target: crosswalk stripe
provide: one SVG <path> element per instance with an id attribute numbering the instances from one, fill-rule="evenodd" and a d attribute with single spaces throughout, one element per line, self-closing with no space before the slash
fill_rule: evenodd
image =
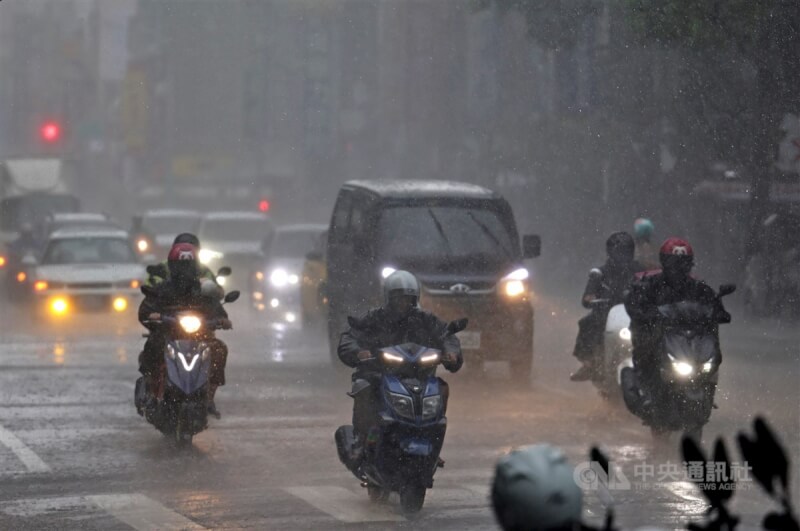
<path id="1" fill-rule="evenodd" d="M 206 528 L 171 510 L 157 502 L 141 494 L 131 494 L 115 495 L 109 494 L 107 495 L 96 495 L 86 496 L 86 500 L 101 508 L 119 520 L 135 529 L 143 531 L 156 529 L 161 530 L 202 530 Z"/>
<path id="2" fill-rule="evenodd" d="M 41 458 L 10 431 L 0 424 L 0 443 L 10 449 L 25 466 L 30 473 L 40 473 L 49 472 L 50 468 Z"/>
<path id="3" fill-rule="evenodd" d="M 333 486 L 319 486 L 315 487 L 293 487 L 284 489 L 288 492 L 340 521 L 347 523 L 382 522 L 399 522 L 407 520 L 402 516 L 396 513 L 391 506 L 374 504 L 367 497 L 365 492 L 360 496 L 345 488 Z"/>

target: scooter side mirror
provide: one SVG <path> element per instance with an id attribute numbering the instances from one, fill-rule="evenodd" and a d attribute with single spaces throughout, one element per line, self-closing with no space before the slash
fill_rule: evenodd
<path id="1" fill-rule="evenodd" d="M 603 278 L 603 274 L 601 270 L 597 268 L 594 268 L 590 270 L 589 274 L 589 278 L 595 280 L 599 280 Z"/>
<path id="2" fill-rule="evenodd" d="M 241 295 L 240 291 L 236 290 L 227 293 L 224 298 L 224 302 L 226 303 L 230 303 L 234 302 L 239 299 L 240 295 Z"/>
<path id="3" fill-rule="evenodd" d="M 223 277 L 230 276 L 232 273 L 232 269 L 228 266 L 224 266 L 220 268 L 219 269 L 216 276 L 219 277 Z"/>
<path id="4" fill-rule="evenodd" d="M 458 320 L 450 322 L 447 327 L 448 332 L 451 334 L 455 334 L 467 328 L 468 322 L 468 318 L 463 318 Z"/>
<path id="5" fill-rule="evenodd" d="M 723 297 L 731 294 L 737 290 L 735 289 L 737 289 L 735 284 L 724 284 L 719 287 L 718 295 L 719 297 Z"/>

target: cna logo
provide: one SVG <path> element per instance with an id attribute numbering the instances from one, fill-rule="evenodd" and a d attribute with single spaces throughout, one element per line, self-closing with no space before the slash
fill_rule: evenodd
<path id="1" fill-rule="evenodd" d="M 602 486 L 610 490 L 631 490 L 631 483 L 622 471 L 611 463 L 609 467 L 609 474 L 605 472 L 600 463 L 592 461 L 580 463 L 575 469 L 573 474 L 573 478 L 577 485 L 583 489 L 588 490 L 596 490 Z"/>

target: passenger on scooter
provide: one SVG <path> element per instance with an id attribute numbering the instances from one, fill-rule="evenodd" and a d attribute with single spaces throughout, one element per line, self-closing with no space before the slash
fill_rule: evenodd
<path id="1" fill-rule="evenodd" d="M 153 393 L 157 386 L 164 349 L 165 340 L 161 327 L 151 322 L 161 320 L 161 314 L 169 310 L 194 308 L 198 310 L 207 317 L 218 319 L 221 328 L 230 329 L 232 325 L 218 297 L 210 296 L 208 288 L 204 289 L 198 277 L 197 264 L 197 247 L 187 243 L 174 244 L 168 257 L 169 278 L 156 286 L 150 288 L 140 306 L 138 316 L 141 323 L 151 331 L 139 359 L 141 373 L 146 377 L 148 391 Z M 211 347 L 212 362 L 209 380 L 208 412 L 220 419 L 214 400 L 217 387 L 225 384 L 225 375 L 224 371 L 227 358 L 227 346 L 221 341 L 213 336 L 213 331 L 209 331 L 208 341 Z"/>
<path id="2" fill-rule="evenodd" d="M 350 394 L 354 399 L 353 418 L 354 433 L 358 441 L 358 451 L 362 450 L 368 431 L 376 420 L 379 400 L 375 392 L 381 373 L 372 354 L 373 349 L 407 343 L 413 343 L 443 350 L 442 365 L 450 372 L 457 372 L 464 362 L 458 338 L 452 334 L 442 341 L 448 324 L 418 306 L 420 288 L 416 279 L 410 272 L 396 271 L 384 281 L 384 305 L 369 312 L 342 334 L 338 348 L 338 354 L 341 361 L 348 366 L 357 369 L 352 377 L 352 390 Z M 448 385 L 441 380 L 443 403 L 446 410 L 448 391 Z"/>
<path id="3" fill-rule="evenodd" d="M 592 309 L 591 313 L 579 320 L 579 329 L 573 354 L 583 365 L 569 377 L 573 381 L 588 381 L 595 375 L 598 359 L 598 353 L 602 345 L 606 321 L 610 307 L 623 302 L 624 294 L 634 280 L 636 273 L 642 271 L 643 267 L 634 260 L 635 241 L 627 232 L 615 232 L 606 241 L 607 262 L 602 266 L 592 270 L 600 273 L 590 274 L 582 300 L 583 306 Z M 591 303 L 596 300 L 606 300 L 609 302 L 599 307 Z"/>
<path id="4" fill-rule="evenodd" d="M 654 226 L 651 220 L 644 218 L 637 218 L 634 223 L 634 237 L 636 249 L 635 254 L 635 259 L 647 270 L 654 270 L 659 268 L 657 253 L 655 248 L 651 241 L 654 231 Z"/>
<path id="5" fill-rule="evenodd" d="M 640 280 L 634 283 L 625 298 L 625 306 L 631 320 L 634 371 L 641 390 L 645 392 L 645 398 L 641 407 L 648 407 L 649 395 L 648 391 L 658 378 L 659 362 L 656 356 L 662 332 L 661 324 L 663 319 L 657 307 L 684 301 L 691 301 L 713 305 L 715 310 L 712 319 L 715 324 L 730 323 L 731 317 L 712 288 L 702 281 L 694 279 L 690 274 L 694 264 L 694 254 L 691 245 L 685 240 L 671 236 L 664 242 L 660 249 L 659 255 L 662 271 L 645 274 Z"/>

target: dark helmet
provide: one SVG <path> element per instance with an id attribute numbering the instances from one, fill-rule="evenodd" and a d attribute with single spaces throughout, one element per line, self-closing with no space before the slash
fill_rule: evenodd
<path id="1" fill-rule="evenodd" d="M 669 237 L 662 245 L 659 252 L 659 257 L 663 271 L 666 275 L 678 277 L 688 275 L 694 265 L 694 255 L 693 250 L 689 242 L 683 239 L 675 237 Z"/>
<path id="2" fill-rule="evenodd" d="M 168 265 L 171 279 L 181 284 L 185 284 L 197 277 L 197 266 L 198 250 L 196 246 L 188 243 L 179 243 L 173 245 L 168 255 Z"/>
<path id="3" fill-rule="evenodd" d="M 173 245 L 184 243 L 192 245 L 199 248 L 200 244 L 199 240 L 197 236 L 191 233 L 182 233 L 178 235 L 174 240 Z"/>
<path id="4" fill-rule="evenodd" d="M 621 263 L 625 263 L 633 261 L 635 252 L 635 243 L 633 238 L 628 232 L 615 232 L 606 240 L 606 249 L 607 255 L 612 262 Z"/>

